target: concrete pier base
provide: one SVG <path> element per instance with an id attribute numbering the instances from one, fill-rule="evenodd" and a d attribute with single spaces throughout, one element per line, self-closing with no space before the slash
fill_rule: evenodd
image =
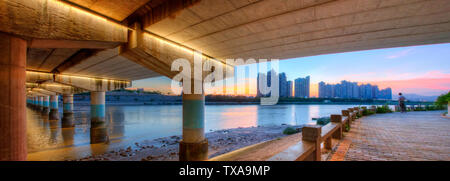
<path id="1" fill-rule="evenodd" d="M 26 59 L 27 43 L 25 40 L 0 33 L 0 87 L 1 85 L 0 94 L 0 161 L 23 161 L 27 159 L 26 109 L 26 87 L 25 83 L 26 77 Z"/>
<path id="2" fill-rule="evenodd" d="M 62 128 L 67 128 L 74 127 L 75 123 L 74 125 L 74 113 L 72 112 L 64 112 L 63 115 L 61 125 Z"/>
<path id="3" fill-rule="evenodd" d="M 43 116 L 48 116 L 49 114 L 49 96 L 43 96 L 42 108 L 41 112 Z"/>
<path id="4" fill-rule="evenodd" d="M 101 143 L 105 143 L 109 141 L 108 131 L 107 127 L 98 125 L 97 127 L 91 127 L 90 132 L 90 140 L 91 144 Z"/>
<path id="5" fill-rule="evenodd" d="M 103 143 L 108 141 L 108 131 L 105 122 L 105 92 L 100 92 L 94 91 L 92 92 L 91 93 L 91 115 L 90 113 L 91 119 L 91 123 L 90 136 L 91 144 L 99 143 Z"/>
<path id="6" fill-rule="evenodd" d="M 59 120 L 59 116 L 58 103 L 58 95 L 53 95 L 55 96 L 50 96 L 50 107 L 49 120 Z"/>
<path id="7" fill-rule="evenodd" d="M 73 103 L 73 94 L 66 94 L 64 95 L 63 96 L 63 116 L 61 126 L 62 124 L 62 128 L 65 128 L 74 127 L 74 122 Z"/>
<path id="8" fill-rule="evenodd" d="M 49 120 L 59 120 L 59 114 L 58 109 L 50 109 L 49 116 Z"/>
<path id="9" fill-rule="evenodd" d="M 204 94 L 183 94 L 182 101 L 183 99 L 183 137 L 180 143 L 179 152 L 179 161 L 200 161 L 208 159 L 208 141 L 205 137 L 204 130 Z"/>
<path id="10" fill-rule="evenodd" d="M 182 161 L 198 161 L 207 160 L 208 156 L 208 141 L 209 140 L 205 139 L 203 141 L 195 143 L 187 143 L 183 141 L 180 142 L 179 153 L 179 160 Z"/>

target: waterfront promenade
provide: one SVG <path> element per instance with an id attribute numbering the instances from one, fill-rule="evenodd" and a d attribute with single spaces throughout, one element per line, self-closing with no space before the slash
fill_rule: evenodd
<path id="1" fill-rule="evenodd" d="M 361 118 L 354 122 L 351 129 L 333 150 L 326 160 L 333 161 L 407 161 L 450 160 L 450 119 L 441 116 L 442 111 L 422 111 L 418 112 L 409 112 L 405 114 L 398 113 L 378 114 Z"/>

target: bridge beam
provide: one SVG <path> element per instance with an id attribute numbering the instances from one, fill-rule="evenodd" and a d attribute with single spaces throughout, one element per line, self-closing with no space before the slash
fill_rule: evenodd
<path id="1" fill-rule="evenodd" d="M 87 90 L 71 86 L 55 83 L 49 83 L 45 82 L 47 83 L 38 84 L 38 87 L 42 89 L 60 94 L 76 94 L 80 93 L 87 92 Z"/>
<path id="2" fill-rule="evenodd" d="M 110 79 L 103 79 L 91 78 L 76 76 L 63 75 L 57 74 L 55 77 L 54 81 L 61 84 L 70 85 L 79 88 L 85 89 L 85 90 L 101 92 L 110 91 L 119 89 L 123 89 L 131 86 L 131 81 L 114 80 Z"/>
<path id="3" fill-rule="evenodd" d="M 127 42 L 128 28 L 98 16 L 92 14 L 79 8 L 71 6 L 61 1 L 53 0 L 4 0 L 0 2 L 0 17 L 5 17 L 0 19 L 0 31 L 24 37 L 29 40 L 30 47 L 35 48 L 113 48 L 123 43 Z"/>
<path id="4" fill-rule="evenodd" d="M 162 75 L 172 78 L 180 72 L 171 70 L 173 61 L 182 58 L 187 60 L 191 67 L 191 72 L 193 72 L 196 55 L 195 50 L 193 49 L 148 32 L 143 31 L 141 26 L 139 23 L 135 23 L 132 31 L 130 31 L 129 40 L 128 44 L 122 46 L 120 55 L 145 67 Z M 227 78 L 227 76 L 234 75 L 234 65 L 227 65 L 225 61 L 212 58 L 212 57 L 203 54 L 198 58 L 203 65 L 207 63 L 213 66 L 215 71 L 220 68 L 223 70 L 223 79 Z M 202 72 L 202 79 L 213 72 L 211 71 L 207 70 Z M 217 76 L 215 80 L 221 80 Z"/>
<path id="5" fill-rule="evenodd" d="M 78 76 L 66 75 L 61 74 L 47 73 L 31 71 L 27 71 L 26 80 L 30 83 L 42 83 L 42 85 L 38 85 L 38 87 L 43 87 L 46 89 L 52 89 L 51 86 L 47 86 L 48 82 L 53 82 L 65 85 L 71 86 L 74 88 L 53 88 L 52 92 L 53 91 L 57 92 L 58 91 L 69 91 L 63 93 L 69 93 L 73 94 L 74 93 L 85 92 L 85 90 L 94 91 L 109 91 L 126 88 L 131 86 L 131 81 L 120 80 L 106 79 L 94 78 Z"/>
<path id="6" fill-rule="evenodd" d="M 25 103 L 26 95 L 25 79 L 27 42 L 23 39 L 1 33 L 0 34 L 0 88 L 0 161 L 21 161 L 27 159 L 27 151 L 26 116 L 26 107 Z M 8 18 L 0 18 L 0 21 L 9 21 Z M 1 8 L 0 14 L 7 12 Z M 1 22 L 2 26 L 0 26 L 3 29 L 3 22 Z"/>
<path id="7" fill-rule="evenodd" d="M 32 88 L 31 90 L 38 93 L 43 94 L 48 96 L 57 95 L 57 93 L 43 89 L 39 88 Z"/>

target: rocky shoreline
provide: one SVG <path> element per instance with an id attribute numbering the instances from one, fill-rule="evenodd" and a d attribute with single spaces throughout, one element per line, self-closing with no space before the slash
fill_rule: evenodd
<path id="1" fill-rule="evenodd" d="M 137 142 L 125 148 L 98 155 L 91 156 L 76 160 L 75 161 L 178 161 L 178 154 L 179 142 L 181 139 L 181 135 L 167 137 L 150 140 L 146 140 L 141 142 Z M 285 128 L 294 126 L 282 125 L 279 126 L 250 127 L 248 128 L 239 128 L 223 130 L 219 130 L 207 133 L 205 135 L 209 143 L 209 158 L 213 157 L 247 146 L 266 141 L 287 136 L 282 133 Z M 303 126 L 296 126 L 293 128 L 300 128 Z"/>

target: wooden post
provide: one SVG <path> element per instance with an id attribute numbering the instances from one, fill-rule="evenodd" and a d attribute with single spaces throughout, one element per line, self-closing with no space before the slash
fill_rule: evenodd
<path id="1" fill-rule="evenodd" d="M 342 139 L 343 135 L 343 131 L 342 116 L 340 115 L 331 115 L 331 122 L 334 123 L 339 124 L 339 126 L 338 131 L 335 132 L 332 137 L 338 139 Z"/>
<path id="2" fill-rule="evenodd" d="M 331 150 L 332 148 L 332 136 L 329 137 L 325 140 L 324 145 L 325 149 Z"/>
<path id="3" fill-rule="evenodd" d="M 315 146 L 315 150 L 312 154 L 312 160 L 315 161 L 321 161 L 321 126 L 315 125 L 309 125 L 302 128 L 302 140 L 312 142 L 314 142 Z"/>
<path id="4" fill-rule="evenodd" d="M 355 121 L 356 119 L 356 115 L 353 108 L 349 108 L 348 111 L 349 109 L 349 115 L 352 117 L 352 121 Z"/>
<path id="5" fill-rule="evenodd" d="M 371 112 L 372 110 L 375 114 L 376 113 L 377 107 L 378 106 L 373 106 L 375 105 L 371 106 Z"/>
<path id="6" fill-rule="evenodd" d="M 362 115 L 361 110 L 359 107 L 354 107 L 354 110 L 356 110 L 357 116 L 360 117 L 362 116 L 361 113 Z"/>
<path id="7" fill-rule="evenodd" d="M 347 116 L 348 118 L 347 125 L 350 129 L 351 125 L 352 119 L 348 110 L 342 110 L 342 114 L 343 116 Z"/>

